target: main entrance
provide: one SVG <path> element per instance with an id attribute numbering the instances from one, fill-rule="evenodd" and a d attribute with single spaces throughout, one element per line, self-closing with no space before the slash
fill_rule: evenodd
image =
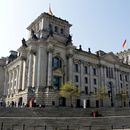
<path id="1" fill-rule="evenodd" d="M 18 101 L 18 106 L 22 106 L 23 104 L 23 98 L 21 96 Z"/>
<path id="2" fill-rule="evenodd" d="M 90 100 L 87 100 L 87 102 L 86 107 L 90 107 Z"/>
<path id="3" fill-rule="evenodd" d="M 81 107 L 81 104 L 80 99 L 77 99 L 76 106 L 76 107 L 80 108 L 78 107 Z"/>
<path id="4" fill-rule="evenodd" d="M 66 98 L 62 97 L 60 97 L 59 100 L 59 106 L 66 106 Z"/>
<path id="5" fill-rule="evenodd" d="M 96 100 L 96 106 L 98 109 L 99 105 L 99 100 Z"/>

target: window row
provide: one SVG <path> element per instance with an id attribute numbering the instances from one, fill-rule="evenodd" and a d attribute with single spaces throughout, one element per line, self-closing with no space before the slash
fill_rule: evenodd
<path id="1" fill-rule="evenodd" d="M 87 95 L 91 93 L 89 90 L 88 86 L 85 86 L 85 94 Z M 97 92 L 97 88 L 95 86 L 93 92 L 95 95 Z"/>
<path id="2" fill-rule="evenodd" d="M 128 88 L 128 84 L 123 85 L 123 83 L 120 83 L 120 87 L 122 88 L 126 88 L 124 87 Z"/>
<path id="3" fill-rule="evenodd" d="M 51 24 L 49 24 L 49 31 L 52 31 L 56 33 L 64 34 L 64 29 L 62 28 L 57 27 L 59 26 L 54 26 Z"/>
<path id="4" fill-rule="evenodd" d="M 106 68 L 106 74 L 107 78 L 114 78 L 113 72 L 113 68 L 107 67 Z"/>
<path id="5" fill-rule="evenodd" d="M 79 81 L 79 76 L 77 75 L 75 75 L 75 82 L 78 83 Z M 88 77 L 84 77 L 84 83 L 87 84 L 88 84 Z M 97 79 L 95 77 L 93 80 L 93 84 L 96 85 L 97 85 Z"/>
<path id="6" fill-rule="evenodd" d="M 128 81 L 128 75 L 125 75 L 124 78 L 126 79 L 124 79 L 127 83 Z M 120 74 L 120 80 L 123 81 L 123 76 L 124 75 Z"/>
<path id="7" fill-rule="evenodd" d="M 79 72 L 80 71 L 80 67 L 79 64 L 74 64 L 74 70 L 75 72 Z M 89 69 L 88 66 L 84 66 L 84 74 L 88 74 L 89 73 Z M 92 71 L 93 75 L 97 75 L 97 69 L 96 68 L 92 68 L 93 73 Z"/>

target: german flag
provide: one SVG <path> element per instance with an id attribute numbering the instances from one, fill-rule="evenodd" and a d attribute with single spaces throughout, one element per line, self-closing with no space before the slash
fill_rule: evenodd
<path id="1" fill-rule="evenodd" d="M 123 48 L 126 48 L 126 40 L 125 40 L 122 45 Z"/>

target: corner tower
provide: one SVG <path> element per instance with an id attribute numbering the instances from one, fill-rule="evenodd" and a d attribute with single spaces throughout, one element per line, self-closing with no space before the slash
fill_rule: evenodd
<path id="1" fill-rule="evenodd" d="M 70 28 L 72 25 L 67 21 L 57 17 L 53 15 L 51 15 L 48 13 L 42 13 L 39 17 L 30 24 L 27 28 L 29 31 L 29 38 L 31 38 L 33 34 L 34 33 L 38 39 L 47 39 L 49 35 L 50 33 L 50 35 L 54 35 L 58 37 L 60 37 L 64 40 L 69 37 L 70 33 Z"/>
<path id="2" fill-rule="evenodd" d="M 39 17 L 32 22 L 27 28 L 29 31 L 29 38 L 26 43 L 28 47 L 27 48 L 28 52 L 27 57 L 28 65 L 28 69 L 27 88 L 30 88 L 29 91 L 31 87 L 34 92 L 34 94 L 30 93 L 30 97 L 35 97 L 33 98 L 29 98 L 29 100 L 34 99 L 36 99 L 36 104 L 39 104 L 52 105 L 52 102 L 56 104 L 58 104 L 57 95 L 59 88 L 63 83 L 67 81 L 67 62 L 68 62 L 66 58 L 70 52 L 72 47 L 73 50 L 71 35 L 70 37 L 70 28 L 72 25 L 67 21 L 57 17 L 48 13 L 42 13 Z"/>

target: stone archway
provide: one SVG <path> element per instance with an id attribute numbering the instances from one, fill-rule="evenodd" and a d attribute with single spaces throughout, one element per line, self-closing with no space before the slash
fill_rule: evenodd
<path id="1" fill-rule="evenodd" d="M 18 107 L 23 105 L 23 97 L 20 97 L 18 101 Z"/>
<path id="2" fill-rule="evenodd" d="M 14 101 L 11 101 L 11 106 L 14 107 L 15 103 L 14 105 Z"/>

